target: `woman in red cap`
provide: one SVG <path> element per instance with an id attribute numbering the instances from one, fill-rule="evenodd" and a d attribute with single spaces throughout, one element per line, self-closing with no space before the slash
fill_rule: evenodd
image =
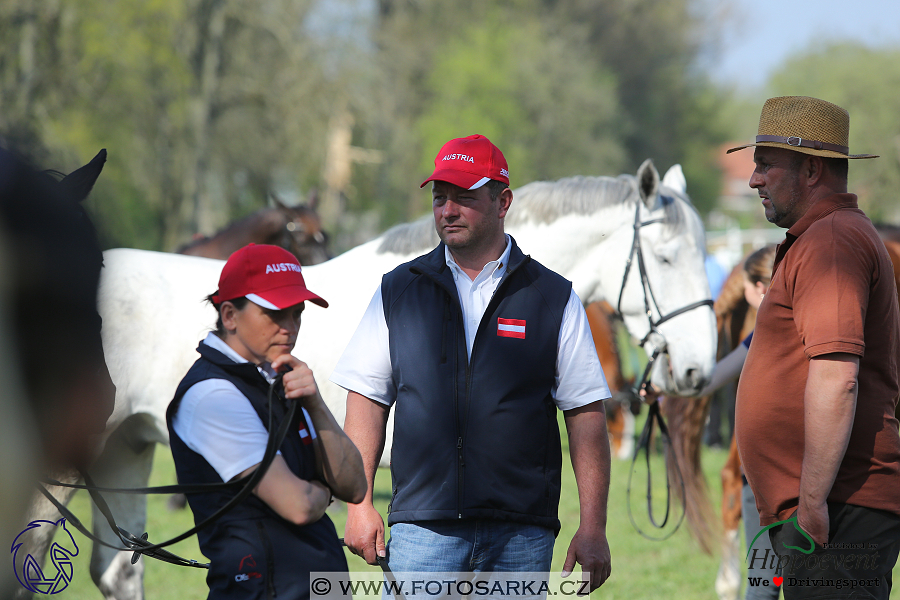
<path id="1" fill-rule="evenodd" d="M 274 382 L 273 419 L 276 429 L 287 413 L 292 400 L 301 405 L 276 456 L 252 494 L 197 535 L 202 552 L 210 559 L 209 598 L 308 598 L 310 571 L 347 572 L 347 563 L 331 520 L 324 514 L 332 496 L 354 504 L 362 500 L 367 488 L 360 454 L 324 404 L 309 366 L 292 356 L 306 300 L 327 308 L 326 301 L 307 289 L 296 257 L 280 247 L 252 244 L 232 254 L 222 271 L 217 292 L 209 297 L 219 316 L 216 327 L 197 348 L 200 356 L 182 381 L 166 414 L 178 480 L 183 484 L 226 482 L 252 474 L 261 463 L 269 436 L 269 388 Z M 233 498 L 239 488 L 186 495 L 198 524 Z"/>

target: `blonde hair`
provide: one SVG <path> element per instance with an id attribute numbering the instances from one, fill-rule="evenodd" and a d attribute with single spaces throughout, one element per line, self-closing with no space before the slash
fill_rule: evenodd
<path id="1" fill-rule="evenodd" d="M 771 244 L 758 249 L 752 253 L 745 259 L 743 267 L 744 273 L 746 277 L 752 284 L 761 283 L 768 288 L 771 279 L 776 247 L 777 246 Z"/>

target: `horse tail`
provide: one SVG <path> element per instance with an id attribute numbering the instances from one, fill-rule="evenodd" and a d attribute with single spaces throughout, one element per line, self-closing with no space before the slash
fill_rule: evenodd
<path id="1" fill-rule="evenodd" d="M 688 529 L 704 553 L 711 555 L 718 542 L 717 519 L 709 494 L 709 488 L 701 466 L 700 457 L 702 434 L 709 411 L 710 398 L 686 398 L 666 396 L 661 405 L 663 416 L 667 421 L 678 472 L 672 461 L 666 461 L 669 478 L 678 485 L 679 477 L 683 478 L 685 493 L 685 519 Z"/>

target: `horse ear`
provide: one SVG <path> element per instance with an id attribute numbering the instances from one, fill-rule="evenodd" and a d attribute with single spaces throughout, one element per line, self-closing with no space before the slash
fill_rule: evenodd
<path id="1" fill-rule="evenodd" d="M 288 206 L 283 203 L 275 192 L 270 192 L 270 196 L 275 206 L 281 210 L 286 211 L 290 210 Z"/>
<path id="2" fill-rule="evenodd" d="M 642 200 L 647 207 L 651 209 L 655 206 L 658 194 L 660 182 L 659 174 L 651 159 L 648 158 L 642 163 L 637 172 L 637 176 L 639 192 Z"/>
<path id="3" fill-rule="evenodd" d="M 60 181 L 60 185 L 78 202 L 83 201 L 91 191 L 102 170 L 107 158 L 107 153 L 106 149 L 102 149 L 88 164 L 74 171 L 65 177 Z"/>
<path id="4" fill-rule="evenodd" d="M 316 210 L 318 206 L 319 202 L 319 195 L 318 188 L 314 187 L 310 189 L 307 198 L 307 206 L 312 210 Z"/>
<path id="5" fill-rule="evenodd" d="M 683 195 L 686 195 L 686 179 L 680 164 L 675 164 L 667 171 L 662 180 L 662 185 L 679 192 Z"/>

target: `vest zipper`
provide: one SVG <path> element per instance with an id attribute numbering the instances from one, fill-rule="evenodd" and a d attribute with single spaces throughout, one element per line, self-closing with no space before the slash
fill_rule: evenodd
<path id="1" fill-rule="evenodd" d="M 274 579 L 274 554 L 272 546 L 264 525 L 261 520 L 256 522 L 261 541 L 264 546 L 267 568 L 267 578 L 266 582 L 267 592 L 267 596 L 270 600 L 277 596 Z"/>

